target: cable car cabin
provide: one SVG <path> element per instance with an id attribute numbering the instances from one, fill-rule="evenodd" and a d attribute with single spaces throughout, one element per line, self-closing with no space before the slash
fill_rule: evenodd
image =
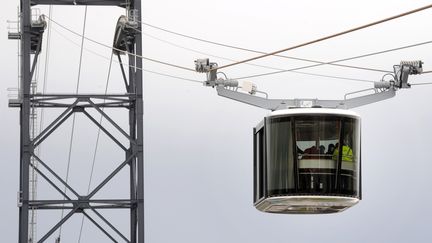
<path id="1" fill-rule="evenodd" d="M 254 130 L 254 205 L 260 211 L 273 213 L 312 214 L 333 213 L 342 211 L 356 204 L 361 198 L 361 172 L 360 117 L 352 111 L 336 109 L 314 108 L 295 108 L 275 111 L 266 117 Z"/>

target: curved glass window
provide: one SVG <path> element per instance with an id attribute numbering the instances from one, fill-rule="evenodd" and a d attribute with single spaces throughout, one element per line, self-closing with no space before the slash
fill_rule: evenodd
<path id="1" fill-rule="evenodd" d="M 268 117 L 265 128 L 266 140 L 265 146 L 266 154 L 266 184 L 267 196 L 274 196 L 299 194 L 304 195 L 316 195 L 359 196 L 360 133 L 359 119 L 334 115 L 291 115 L 283 117 Z"/>
<path id="2" fill-rule="evenodd" d="M 266 166 L 267 170 L 267 187 L 268 195 L 286 194 L 288 192 L 296 192 L 295 164 L 294 153 L 295 144 L 293 140 L 293 127 L 290 118 L 283 117 L 281 118 L 273 118 L 267 125 L 266 135 L 267 143 L 267 162 Z"/>

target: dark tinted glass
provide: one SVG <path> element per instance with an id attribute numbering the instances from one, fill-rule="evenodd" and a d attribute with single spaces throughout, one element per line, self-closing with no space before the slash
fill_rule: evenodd
<path id="1" fill-rule="evenodd" d="M 288 192 L 295 192 L 295 177 L 294 158 L 295 154 L 294 151 L 295 145 L 293 141 L 292 127 L 290 119 L 285 117 L 283 118 L 275 118 L 271 119 L 267 126 L 266 132 L 267 150 L 267 189 L 270 195 L 284 194 Z"/>
<path id="2" fill-rule="evenodd" d="M 341 160 L 340 173 L 338 173 L 339 182 L 338 187 L 341 193 L 348 194 L 354 194 L 358 193 L 359 189 L 359 174 L 360 152 L 360 126 L 358 121 L 353 119 L 345 119 L 344 124 L 343 130 L 343 134 L 341 138 L 341 144 L 343 144 L 342 148 L 338 148 L 338 153 L 342 153 L 341 154 L 338 159 Z"/>
<path id="3" fill-rule="evenodd" d="M 319 116 L 294 116 L 269 118 L 266 127 L 266 140 L 267 192 L 269 196 L 300 194 L 321 195 L 336 195 L 357 196 L 359 188 L 360 138 L 360 129 L 358 120 L 354 118 L 343 117 L 331 115 L 323 115 Z"/>
<path id="4" fill-rule="evenodd" d="M 255 202 L 264 197 L 264 190 L 265 186 L 264 183 L 264 129 L 262 128 L 254 134 L 254 152 L 255 150 L 254 159 L 254 200 Z"/>
<path id="5" fill-rule="evenodd" d="M 331 193 L 335 187 L 335 175 L 337 160 L 333 160 L 334 148 L 339 141 L 341 122 L 339 118 L 329 117 L 303 117 L 295 119 L 296 135 L 296 143 L 299 148 L 299 152 L 297 156 L 298 162 L 299 189 L 303 192 L 312 193 Z"/>

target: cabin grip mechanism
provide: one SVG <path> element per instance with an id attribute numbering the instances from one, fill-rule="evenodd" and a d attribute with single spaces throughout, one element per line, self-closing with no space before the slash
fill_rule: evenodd
<path id="1" fill-rule="evenodd" d="M 218 95 L 241 102 L 273 111 L 278 110 L 295 107 L 313 107 L 332 108 L 349 109 L 377 102 L 391 98 L 395 96 L 397 90 L 401 89 L 410 88 L 411 86 L 408 82 L 409 75 L 421 74 L 423 71 L 422 67 L 423 61 L 401 61 L 399 65 L 393 65 L 394 73 L 385 74 L 389 75 L 393 78 L 388 81 L 382 80 L 374 83 L 374 87 L 345 94 L 344 100 L 323 100 L 307 98 L 293 99 L 268 99 L 266 93 L 258 90 L 256 85 L 247 81 L 240 86 L 238 81 L 233 79 L 228 79 L 225 74 L 217 71 L 218 64 L 211 61 L 207 58 L 195 60 L 195 71 L 202 73 L 206 73 L 208 79 L 204 82 L 204 86 L 216 88 Z M 257 93 L 265 94 L 266 97 L 255 96 Z M 223 74 L 224 77 L 218 77 L 218 74 Z M 244 92 L 237 91 L 240 87 Z"/>

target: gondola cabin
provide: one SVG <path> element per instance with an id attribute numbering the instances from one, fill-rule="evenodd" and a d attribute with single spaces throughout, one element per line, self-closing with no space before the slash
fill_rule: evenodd
<path id="1" fill-rule="evenodd" d="M 340 212 L 358 203 L 361 198 L 361 155 L 360 132 L 360 117 L 353 111 L 337 109 L 315 108 L 293 108 L 272 112 L 254 128 L 254 205 L 259 211 L 274 213 L 301 214 L 315 214 Z"/>

